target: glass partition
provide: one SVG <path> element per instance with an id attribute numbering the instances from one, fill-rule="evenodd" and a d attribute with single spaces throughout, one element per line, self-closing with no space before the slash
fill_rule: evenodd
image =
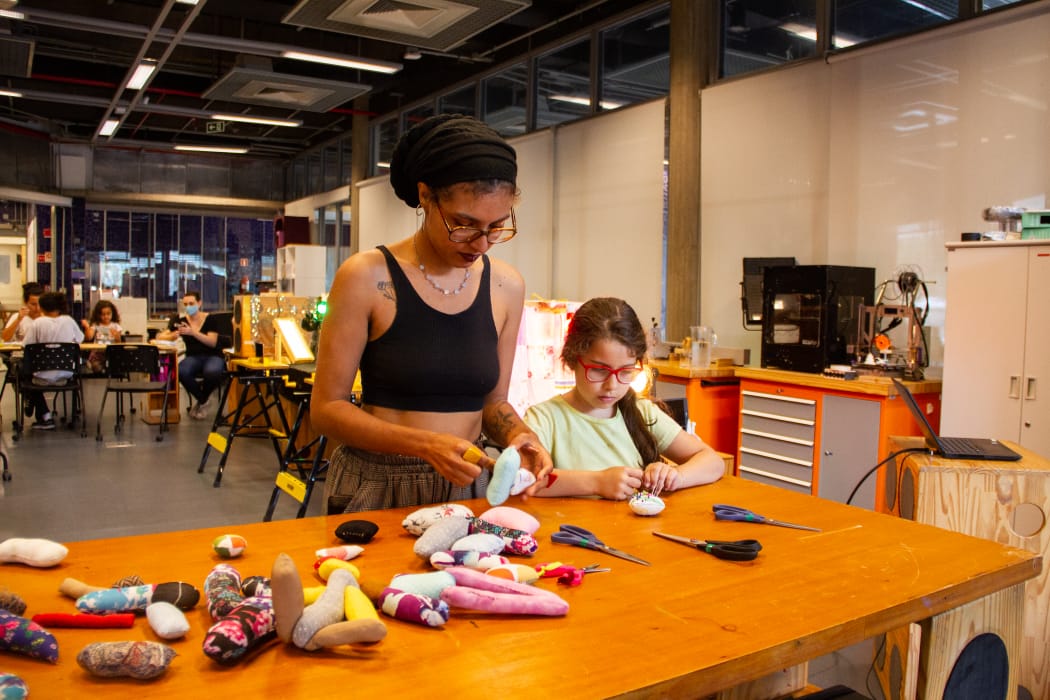
<path id="1" fill-rule="evenodd" d="M 591 96 L 590 39 L 585 38 L 538 57 L 536 61 L 536 129 L 542 128 L 567 121 L 575 120 L 592 113 Z"/>
<path id="2" fill-rule="evenodd" d="M 656 11 L 606 30 L 601 33 L 602 60 L 600 110 L 607 110 L 665 96 L 669 93 L 670 73 L 669 55 L 670 37 L 670 9 L 666 6 Z"/>
<path id="3" fill-rule="evenodd" d="M 527 132 L 528 66 L 523 60 L 484 80 L 482 91 L 483 99 L 482 120 L 505 137 L 520 135 Z"/>
<path id="4" fill-rule="evenodd" d="M 477 84 L 473 83 L 438 98 L 438 113 L 445 114 L 461 114 L 472 117 L 476 116 Z"/>

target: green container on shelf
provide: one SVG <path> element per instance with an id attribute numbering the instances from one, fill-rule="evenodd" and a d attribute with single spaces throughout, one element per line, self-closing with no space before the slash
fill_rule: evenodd
<path id="1" fill-rule="evenodd" d="M 1030 210 L 1022 213 L 1021 221 L 1022 223 L 1022 239 L 1050 239 L 1050 210 Z"/>

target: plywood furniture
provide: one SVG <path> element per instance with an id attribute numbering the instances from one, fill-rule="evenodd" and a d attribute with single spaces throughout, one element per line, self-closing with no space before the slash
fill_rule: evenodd
<path id="1" fill-rule="evenodd" d="M 888 438 L 894 435 L 917 435 L 918 427 L 887 377 L 869 377 L 847 380 L 806 373 L 756 368 L 736 368 L 736 374 L 741 380 L 741 427 L 737 458 L 737 474 L 749 479 L 844 502 L 867 471 L 889 455 Z M 941 385 L 939 381 L 904 382 L 926 412 L 928 421 L 936 428 L 939 422 Z M 864 482 L 852 503 L 869 508 L 880 508 L 883 501 L 884 468 Z"/>
<path id="2" fill-rule="evenodd" d="M 1050 457 L 1050 324 L 1050 240 L 1023 240 L 1013 241 L 948 244 L 944 363 L 945 398 L 942 426 L 943 434 L 1009 440 Z"/>
<path id="3" fill-rule="evenodd" d="M 949 459 L 925 453 L 911 453 L 898 457 L 888 475 L 899 482 L 897 501 L 887 503 L 888 509 L 904 518 L 1030 551 L 1046 559 L 1050 552 L 1050 529 L 1047 522 L 1050 511 L 1050 460 L 1011 442 L 1010 447 L 1022 455 L 1022 461 L 1000 462 Z M 1018 682 L 1031 698 L 1050 698 L 1050 645 L 1047 640 L 1047 631 L 1050 627 L 1050 571 L 1044 570 L 1025 585 L 1025 610 Z M 901 667 L 893 671 L 893 649 L 903 649 L 908 636 L 899 631 L 887 644 L 887 667 L 880 675 L 884 690 L 891 690 L 888 678 L 908 680 L 905 653 L 897 654 Z M 893 438 L 893 450 L 923 446 L 922 440 L 915 438 Z"/>
<path id="4" fill-rule="evenodd" d="M 146 692 L 151 699 L 201 697 L 318 697 L 327 690 L 352 688 L 354 697 L 383 698 L 420 697 L 430 690 L 444 697 L 471 697 L 493 687 L 505 698 L 707 697 L 769 677 L 792 680 L 764 693 L 750 692 L 735 697 L 765 697 L 803 687 L 804 677 L 783 670 L 912 622 L 921 623 L 923 672 L 918 699 L 942 698 L 957 654 L 976 633 L 989 632 L 1000 638 L 1010 660 L 1018 655 L 1024 583 L 1038 574 L 1042 561 L 1036 554 L 937 528 L 731 477 L 712 484 L 668 495 L 668 508 L 656 518 L 636 517 L 623 502 L 571 499 L 511 500 L 540 519 L 540 551 L 525 562 L 603 563 L 613 571 L 587 577 L 581 586 L 569 588 L 546 579 L 536 585 L 556 591 L 571 605 L 565 618 L 529 618 L 455 610 L 443 629 L 430 629 L 386 618 L 388 636 L 378 644 L 308 653 L 273 642 L 236 667 L 220 667 L 202 654 L 201 642 L 210 621 L 204 604 L 187 613 L 192 628 L 184 639 L 170 642 L 179 654 L 165 675 L 143 687 L 140 681 L 92 678 L 75 664 L 76 653 L 89 642 L 157 638 L 142 619 L 130 630 L 55 629 L 61 656 L 57 666 L 6 653 L 3 671 L 23 677 L 34 696 L 113 698 Z M 342 515 L 72 543 L 67 559 L 52 570 L 3 565 L 4 585 L 26 599 L 28 613 L 73 611 L 72 601 L 57 591 L 66 576 L 105 586 L 132 570 L 151 582 L 183 580 L 200 586 L 218 560 L 209 546 L 214 537 L 236 531 L 249 542 L 244 556 L 231 562 L 242 575 L 269 574 L 276 554 L 286 552 L 296 561 L 304 583 L 316 584 L 312 568 L 315 549 L 336 544 L 334 529 L 349 517 Z M 387 583 L 396 572 L 426 572 L 430 566 L 411 551 L 415 540 L 399 526 L 409 508 L 354 515 L 379 524 L 379 534 L 356 561 L 366 589 Z M 756 561 L 735 564 L 651 535 L 653 530 L 714 539 L 759 538 L 765 547 Z M 550 534 L 565 522 L 585 526 L 614 546 L 651 561 L 648 567 L 550 542 Z M 714 503 L 742 504 L 769 516 L 822 528 L 820 533 L 713 519 Z M 488 507 L 484 500 L 465 502 L 478 514 Z"/>
<path id="5" fill-rule="evenodd" d="M 717 451 L 733 454 L 737 452 L 739 419 L 739 388 L 733 367 L 717 368 L 684 368 L 665 360 L 653 360 L 648 363 L 658 374 L 654 392 L 661 399 L 686 398 L 689 412 L 689 419 L 695 423 L 695 433 Z"/>

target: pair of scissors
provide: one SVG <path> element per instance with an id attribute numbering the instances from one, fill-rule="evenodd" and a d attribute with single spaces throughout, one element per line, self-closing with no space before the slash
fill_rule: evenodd
<path id="1" fill-rule="evenodd" d="M 818 528 L 771 519 L 740 507 L 722 504 L 717 504 L 713 506 L 713 511 L 717 520 L 721 520 L 742 521 L 763 524 L 773 525 L 817 532 L 822 532 Z"/>
<path id="2" fill-rule="evenodd" d="M 750 561 L 756 558 L 763 546 L 756 540 L 750 539 L 744 540 L 730 541 L 700 540 L 653 531 L 653 535 L 691 546 L 710 554 L 720 559 L 735 561 Z"/>
<path id="3" fill-rule="evenodd" d="M 649 562 L 607 545 L 591 532 L 583 528 L 572 525 L 561 525 L 558 532 L 552 533 L 551 538 L 553 542 L 572 545 L 603 552 L 641 565 L 650 566 Z"/>

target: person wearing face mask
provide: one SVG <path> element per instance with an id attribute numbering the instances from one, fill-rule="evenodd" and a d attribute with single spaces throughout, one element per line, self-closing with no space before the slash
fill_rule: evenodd
<path id="1" fill-rule="evenodd" d="M 167 330 L 157 334 L 157 338 L 163 340 L 182 339 L 186 347 L 185 355 L 179 364 L 179 381 L 195 402 L 188 413 L 192 418 L 200 420 L 206 419 L 212 406 L 211 396 L 221 384 L 225 370 L 225 361 L 219 340 L 221 329 L 217 320 L 201 309 L 200 294 L 196 291 L 187 291 L 180 302 L 185 315 L 172 317 Z"/>

